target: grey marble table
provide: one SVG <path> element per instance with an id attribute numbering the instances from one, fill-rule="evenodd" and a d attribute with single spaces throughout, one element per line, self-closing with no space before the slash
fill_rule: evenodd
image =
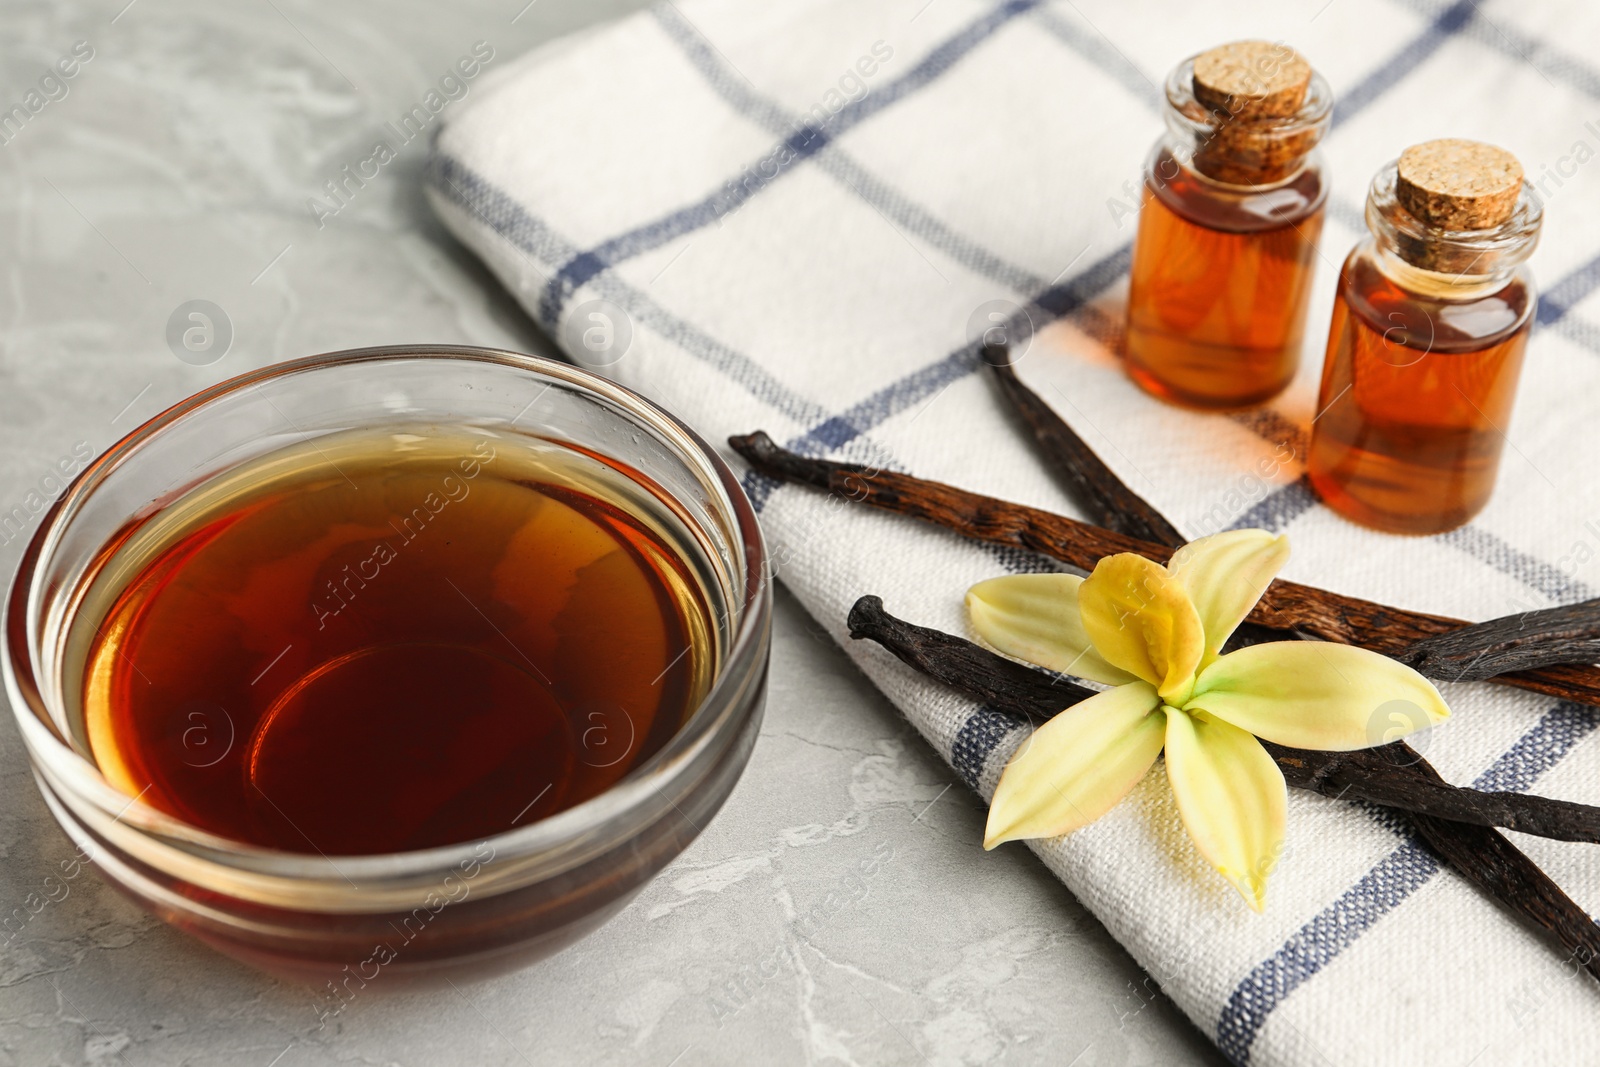
<path id="1" fill-rule="evenodd" d="M 319 1030 L 312 992 L 254 974 L 147 917 L 93 877 L 81 878 L 0 948 L 0 1065 L 229 1063 L 238 1065 L 611 1063 L 1118 1064 L 1221 1062 L 1204 1040 L 1073 898 L 1020 848 L 981 852 L 982 807 L 829 641 L 780 591 L 770 700 L 764 731 L 740 788 L 704 835 L 618 918 L 587 940 L 531 970 L 451 991 L 364 996 Z M 558 0 L 340 5 L 299 0 L 8 0 L 0 5 L 0 111 L 21 104 L 30 116 L 0 129 L 0 514 L 0 565 L 9 576 L 60 459 L 100 449 L 168 404 L 220 379 L 285 358 L 346 347 L 420 341 L 475 343 L 548 353 L 550 343 L 430 216 L 419 191 L 420 138 L 334 217 L 315 221 L 306 204 L 345 163 L 366 158 L 381 124 L 406 110 L 479 40 L 510 58 L 540 41 L 639 6 L 629 0 Z M 36 792 L 11 715 L 0 720 L 0 910 L 10 912 L 71 852 Z M 168 318 L 196 298 L 221 307 L 233 334 L 225 357 L 203 367 L 176 358 L 167 343 Z M 869 856 L 878 861 L 870 878 L 851 876 Z M 821 902 L 826 921 L 798 926 Z"/>

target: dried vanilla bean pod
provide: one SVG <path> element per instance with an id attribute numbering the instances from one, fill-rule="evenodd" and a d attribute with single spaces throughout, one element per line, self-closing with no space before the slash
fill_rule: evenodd
<path id="1" fill-rule="evenodd" d="M 1400 743 L 1358 753 L 1330 753 L 1293 749 L 1262 742 L 1292 785 L 1335 796 L 1350 795 L 1354 787 L 1333 789 L 1345 766 L 1358 765 L 1368 786 L 1365 799 L 1402 810 L 1421 838 L 1446 862 L 1503 906 L 1555 938 L 1571 957 L 1600 978 L 1600 928 L 1528 857 L 1491 827 L 1510 811 L 1522 830 L 1551 816 L 1571 831 L 1582 821 L 1585 834 L 1554 834 L 1567 840 L 1594 840 L 1600 825 L 1600 810 L 1516 794 L 1487 794 L 1448 785 L 1410 747 Z M 879 597 L 865 595 L 853 607 L 848 621 L 853 638 L 873 640 L 916 670 L 1029 722 L 1041 721 L 1091 693 L 1086 688 L 995 655 L 959 637 L 904 622 L 886 612 Z M 1537 802 L 1560 805 L 1561 812 L 1541 808 Z M 1428 814 L 1431 806 L 1435 812 L 1447 807 L 1453 815 Z M 1396 755 L 1410 763 L 1388 762 Z"/>
<path id="2" fill-rule="evenodd" d="M 1592 664 L 1600 661 L 1600 601 L 1523 613 L 1461 627 L 1417 642 L 1391 656 L 1432 678 L 1455 681 L 1486 680 L 1498 675 L 1558 664 Z M 1002 345 L 984 349 L 984 356 L 1001 378 L 1003 396 L 1029 425 L 1047 460 L 1074 485 L 1076 499 L 1100 526 L 1175 548 L 1185 540 L 1158 511 L 1119 479 L 1047 402 L 1017 378 Z M 1120 508 L 1128 507 L 1138 520 L 1128 526 L 1112 521 Z M 1099 472 L 1100 478 L 1080 479 L 1073 475 L 1080 468 Z M 1255 640 L 1268 639 L 1259 634 L 1247 634 Z"/>
<path id="3" fill-rule="evenodd" d="M 983 352 L 1003 395 L 1026 424 L 1054 470 L 1067 482 L 1072 495 L 1100 526 L 1139 539 L 1178 547 L 1187 540 L 1160 512 L 1117 477 L 1067 423 L 1060 419 L 1044 400 L 1018 378 L 1005 345 L 985 345 Z"/>
<path id="4" fill-rule="evenodd" d="M 1347 753 L 1302 753 L 1267 744 L 1288 781 L 1327 795 L 1347 796 L 1481 825 L 1493 825 L 1558 839 L 1594 842 L 1600 825 L 1600 808 L 1514 793 L 1490 793 L 1461 789 L 1444 782 L 1407 744 Z M 1599 600 L 1465 626 L 1412 644 L 1397 659 L 1436 678 L 1483 680 L 1505 672 L 1542 665 L 1537 656 L 1559 653 L 1575 663 L 1600 659 L 1600 604 Z M 1098 525 L 1167 545 L 1180 545 L 1184 538 L 1161 513 L 1118 478 L 1054 410 L 1016 376 L 1005 346 L 986 346 L 983 355 L 1001 381 L 1003 395 L 1029 425 L 1049 462 L 1067 476 Z M 1137 516 L 1132 529 L 1109 522 L 1124 507 Z M 1256 625 L 1248 638 L 1273 640 L 1275 632 Z M 1096 472 L 1092 478 L 1077 478 L 1073 472 L 1085 468 Z M 1536 634 L 1537 653 L 1525 642 Z"/>
<path id="5" fill-rule="evenodd" d="M 1416 642 L 1394 658 L 1432 677 L 1464 681 L 1485 680 L 1501 674 L 1536 668 L 1551 663 L 1582 664 L 1600 662 L 1600 598 L 1576 604 L 1511 615 L 1454 630 Z"/>
<path id="6" fill-rule="evenodd" d="M 1074 499 L 1097 526 L 1176 549 L 1188 540 L 1163 514 L 1121 480 L 1053 408 L 1019 378 L 1011 362 L 1008 345 L 985 345 L 982 356 L 993 369 L 1003 397 L 1028 426 L 1050 465 L 1068 484 Z M 1244 645 L 1282 639 L 1286 636 L 1258 624 L 1246 622 L 1236 631 L 1229 643 L 1230 649 Z"/>
<path id="7" fill-rule="evenodd" d="M 1528 794 L 1484 791 L 1451 785 L 1432 773 L 1419 754 L 1402 742 L 1365 750 L 1330 752 L 1297 749 L 1262 741 L 1290 785 L 1335 798 L 1361 799 L 1382 806 L 1480 826 L 1497 826 L 1559 840 L 1600 843 L 1600 808 Z M 887 613 L 879 597 L 867 596 L 858 599 L 848 619 L 852 637 L 873 639 L 914 669 L 999 709 L 1026 717 L 1036 725 L 1094 692 L 1066 678 L 1009 660 L 962 638 L 905 622 Z"/>
<path id="8" fill-rule="evenodd" d="M 1164 563 L 1173 549 L 1041 510 L 908 475 L 800 456 L 776 445 L 764 432 L 730 438 L 730 445 L 759 470 L 780 479 L 803 482 L 878 508 L 941 525 L 972 539 L 1029 550 L 1089 571 L 1102 556 L 1130 551 Z M 1326 640 L 1364 647 L 1388 656 L 1401 656 L 1416 642 L 1470 625 L 1462 620 L 1406 610 L 1279 579 L 1272 583 L 1247 620 L 1278 631 L 1309 634 Z M 1492 681 L 1576 701 L 1600 706 L 1600 667 L 1552 665 L 1495 676 Z M 1454 680 L 1459 673 L 1450 673 L 1442 680 Z"/>

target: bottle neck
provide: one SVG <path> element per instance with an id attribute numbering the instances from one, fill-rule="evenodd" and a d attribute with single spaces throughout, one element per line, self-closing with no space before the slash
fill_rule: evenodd
<path id="1" fill-rule="evenodd" d="M 1419 296 L 1445 301 L 1471 300 L 1490 295 L 1504 288 L 1516 276 L 1517 264 L 1485 273 L 1455 273 L 1426 269 L 1413 265 L 1375 234 L 1372 240 L 1374 265 L 1390 280 L 1407 291 Z"/>
<path id="2" fill-rule="evenodd" d="M 1273 168 L 1265 171 L 1226 163 L 1219 165 L 1217 160 L 1207 156 L 1204 147 L 1198 147 L 1193 139 L 1170 130 L 1158 143 L 1158 154 L 1173 162 L 1162 164 L 1167 173 L 1160 173 L 1152 166 L 1152 175 L 1159 180 L 1171 181 L 1177 178 L 1176 168 L 1180 168 L 1184 177 L 1222 194 L 1240 196 L 1266 193 L 1295 184 L 1320 157 L 1315 151 L 1296 156 Z"/>
<path id="3" fill-rule="evenodd" d="M 1265 190 L 1292 183 L 1305 169 L 1312 153 L 1328 129 L 1332 111 L 1332 92 L 1322 77 L 1314 73 L 1299 112 L 1279 118 L 1255 119 L 1232 115 L 1208 107 L 1194 96 L 1194 56 L 1177 66 L 1167 77 L 1163 117 L 1169 133 L 1163 143 L 1182 164 L 1207 181 L 1236 190 Z"/>
<path id="4" fill-rule="evenodd" d="M 1530 186 L 1525 184 L 1512 216 L 1500 226 L 1487 230 L 1449 231 L 1426 225 L 1408 212 L 1396 197 L 1397 162 L 1390 162 L 1375 175 L 1367 199 L 1365 217 L 1376 251 L 1375 261 L 1384 274 L 1409 291 L 1451 300 L 1469 299 L 1502 289 L 1536 248 L 1542 221 L 1542 206 Z"/>

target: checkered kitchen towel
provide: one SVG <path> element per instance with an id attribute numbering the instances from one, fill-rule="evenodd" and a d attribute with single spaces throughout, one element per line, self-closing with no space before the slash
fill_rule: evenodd
<path id="1" fill-rule="evenodd" d="M 576 358 L 661 401 L 714 441 L 759 427 L 803 452 L 871 461 L 1071 514 L 1073 510 L 978 367 L 970 324 L 992 310 L 1025 307 L 1036 332 L 1021 372 L 1117 470 L 1192 536 L 1243 526 L 1290 531 L 1296 552 L 1287 576 L 1408 607 L 1478 619 L 1595 596 L 1600 579 L 1600 487 L 1592 472 L 1600 437 L 1600 306 L 1585 300 L 1600 282 L 1599 166 L 1587 167 L 1600 145 L 1600 13 L 1592 5 L 1416 0 L 1193 3 L 1039 0 L 681 0 L 532 54 L 496 74 L 439 135 L 428 184 L 439 213 Z M 1263 917 L 1250 913 L 1186 842 L 1163 775 L 1153 775 L 1109 817 L 1037 852 L 1233 1061 L 1258 1064 L 1600 1063 L 1600 988 L 1430 856 L 1402 827 L 1368 809 L 1300 793 L 1291 796 L 1288 841 Z M 1297 457 L 1310 421 L 1336 265 L 1358 236 L 1369 177 L 1408 144 L 1439 135 L 1483 138 L 1515 150 L 1547 197 L 1547 234 L 1533 265 L 1547 285 L 1495 501 L 1470 527 L 1426 540 L 1386 537 L 1349 526 L 1317 503 L 1301 482 Z M 1119 327 L 1139 165 L 1160 128 L 1157 83 L 1185 54 L 1242 36 L 1288 40 L 1324 71 L 1341 100 L 1325 151 L 1334 188 L 1301 376 L 1269 409 L 1230 418 L 1174 411 L 1134 389 L 1118 367 Z M 907 619 L 962 633 L 962 592 L 978 579 L 1043 563 L 971 545 L 936 529 L 748 477 L 785 582 L 970 785 L 986 796 L 1022 735 L 1008 720 L 921 679 L 870 644 L 844 638 L 846 610 L 867 592 Z M 1479 683 L 1448 688 L 1456 719 L 1427 739 L 1427 754 L 1452 781 L 1600 802 L 1600 711 Z M 1583 905 L 1600 910 L 1600 848 L 1517 839 Z"/>

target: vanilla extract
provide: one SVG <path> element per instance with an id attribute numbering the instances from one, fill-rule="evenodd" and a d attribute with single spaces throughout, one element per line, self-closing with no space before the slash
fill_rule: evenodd
<path id="1" fill-rule="evenodd" d="M 71 644 L 83 659 L 83 739 L 110 783 L 179 819 L 226 838 L 273 849 L 330 855 L 388 853 L 476 840 L 523 826 L 594 797 L 662 749 L 708 691 L 719 654 L 717 630 L 684 526 L 640 472 L 537 438 L 427 427 L 403 432 L 352 431 L 271 453 L 192 489 L 136 525 L 102 564 Z"/>

